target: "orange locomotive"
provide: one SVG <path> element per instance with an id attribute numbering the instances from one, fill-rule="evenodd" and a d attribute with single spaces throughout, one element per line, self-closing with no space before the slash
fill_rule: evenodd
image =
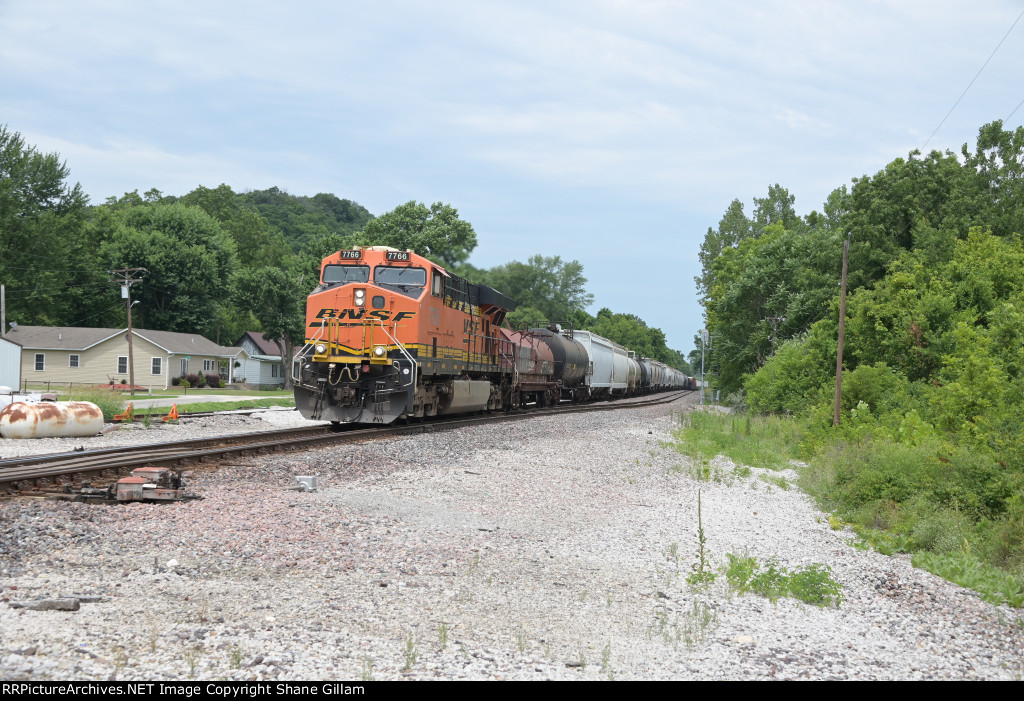
<path id="1" fill-rule="evenodd" d="M 307 299 L 306 343 L 298 355 L 299 371 L 295 386 L 296 406 L 305 418 L 335 422 L 388 423 L 401 416 L 418 417 L 502 408 L 513 404 L 513 344 L 498 332 L 506 313 L 515 309 L 515 302 L 489 286 L 473 284 L 414 253 L 386 247 L 365 247 L 337 252 L 322 260 L 321 283 Z"/>

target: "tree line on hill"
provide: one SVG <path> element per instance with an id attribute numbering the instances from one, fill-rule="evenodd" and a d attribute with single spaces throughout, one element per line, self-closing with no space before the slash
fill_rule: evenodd
<path id="1" fill-rule="evenodd" d="M 709 357 L 715 384 L 731 402 L 756 412 L 797 416 L 809 432 L 805 444 L 810 453 L 825 448 L 848 457 L 831 464 L 822 494 L 856 523 L 886 527 L 940 553 L 974 547 L 990 562 L 1024 569 L 1024 361 L 1021 355 L 1024 324 L 1024 127 L 1006 130 L 998 120 L 980 128 L 975 145 L 953 152 L 912 153 L 831 192 L 820 211 L 798 217 L 793 194 L 775 184 L 747 217 L 741 201 L 733 200 L 716 228 L 709 228 L 701 250 L 702 274 L 697 280 L 713 342 Z M 840 427 L 833 429 L 842 250 L 848 235 L 850 248 Z"/>
<path id="2" fill-rule="evenodd" d="M 109 270 L 124 268 L 146 268 L 140 282 L 132 286 L 133 324 L 139 328 L 200 333 L 223 345 L 237 341 L 245 331 L 261 331 L 288 356 L 294 344 L 304 341 L 304 299 L 318 283 L 320 259 L 338 250 L 361 245 L 387 245 L 420 253 L 469 279 L 492 286 L 518 301 L 522 309 L 511 316 L 512 323 L 552 320 L 587 328 L 687 372 L 684 356 L 666 345 L 664 333 L 635 316 L 601 310 L 595 318 L 584 311 L 593 301 L 580 262 L 539 255 L 486 270 L 466 262 L 478 243 L 474 229 L 451 204 L 407 202 L 377 217 L 355 202 L 322 192 L 311 197 L 293 195 L 276 188 L 238 193 L 225 184 L 213 188 L 201 186 L 182 196 L 167 195 L 155 189 L 134 191 L 92 206 L 57 153 L 45 154 L 28 145 L 19 133 L 0 127 L 0 279 L 6 285 L 7 319 L 28 325 L 114 327 L 125 325 L 125 308 Z"/>

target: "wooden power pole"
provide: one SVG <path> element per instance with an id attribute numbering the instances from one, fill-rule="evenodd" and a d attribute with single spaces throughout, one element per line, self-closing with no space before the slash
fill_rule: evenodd
<path id="1" fill-rule="evenodd" d="M 850 241 L 852 234 L 849 233 L 844 245 L 841 286 L 840 314 L 838 332 L 838 343 L 835 398 L 833 426 L 838 428 L 840 421 L 841 385 L 842 379 L 843 351 L 844 342 L 847 276 Z"/>
<path id="2" fill-rule="evenodd" d="M 141 281 L 132 276 L 149 271 L 144 268 L 125 268 L 108 271 L 115 278 L 111 281 L 121 286 L 122 296 L 126 301 L 127 319 L 128 363 L 130 396 L 134 396 L 134 390 L 135 386 L 134 375 L 133 340 L 131 303 L 130 289 L 132 284 Z"/>

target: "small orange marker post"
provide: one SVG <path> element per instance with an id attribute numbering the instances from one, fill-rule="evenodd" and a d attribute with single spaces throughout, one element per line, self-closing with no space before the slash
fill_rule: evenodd
<path id="1" fill-rule="evenodd" d="M 162 418 L 162 422 L 177 421 L 179 418 L 176 402 L 172 407 L 170 413 Z"/>
<path id="2" fill-rule="evenodd" d="M 118 414 L 113 417 L 115 421 L 132 421 L 134 417 L 133 403 L 129 403 L 126 409 L 122 414 Z"/>

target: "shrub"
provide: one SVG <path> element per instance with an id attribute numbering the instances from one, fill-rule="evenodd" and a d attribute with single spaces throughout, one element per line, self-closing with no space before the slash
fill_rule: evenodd
<path id="1" fill-rule="evenodd" d="M 180 377 L 172 377 L 171 382 L 172 386 L 179 386 L 182 378 Z"/>
<path id="2" fill-rule="evenodd" d="M 115 414 L 122 413 L 126 404 L 122 395 L 117 391 L 98 389 L 76 389 L 61 397 L 65 401 L 83 401 L 90 402 L 98 406 L 103 414 L 104 420 L 110 421 Z"/>
<path id="3" fill-rule="evenodd" d="M 221 387 L 221 379 L 219 375 L 210 373 L 212 374 L 205 374 L 204 377 L 206 385 L 212 388 L 217 388 Z"/>
<path id="4" fill-rule="evenodd" d="M 190 373 L 182 377 L 189 382 L 189 386 L 198 388 L 204 386 L 205 382 L 205 378 L 200 374 Z"/>
<path id="5" fill-rule="evenodd" d="M 930 509 L 928 504 L 921 510 L 926 511 L 913 525 L 912 532 L 915 544 L 922 549 L 937 553 L 944 554 L 960 551 L 963 547 L 971 530 L 969 520 L 960 512 L 941 509 L 936 510 Z"/>
<path id="6" fill-rule="evenodd" d="M 191 383 L 185 378 L 183 377 L 179 379 L 178 385 L 182 388 L 185 389 L 191 388 Z"/>

